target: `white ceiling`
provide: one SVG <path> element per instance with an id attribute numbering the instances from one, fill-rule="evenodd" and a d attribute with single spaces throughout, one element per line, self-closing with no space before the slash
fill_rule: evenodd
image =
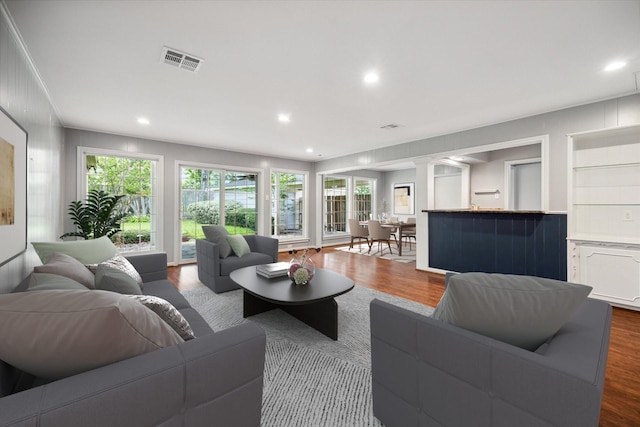
<path id="1" fill-rule="evenodd" d="M 58 112 L 63 126 L 243 152 L 313 161 L 416 140 L 637 92 L 634 73 L 640 70 L 640 1 L 161 1 L 110 1 L 4 0 Z M 201 72 L 193 73 L 160 63 L 160 55 L 164 45 L 205 59 Z M 376 70 L 381 78 L 376 85 L 365 85 L 361 79 L 368 70 Z M 612 73 L 602 70 L 612 60 L 627 60 L 628 66 Z M 290 113 L 290 124 L 277 122 L 278 113 Z M 152 123 L 144 127 L 135 121 L 143 115 Z M 402 126 L 393 130 L 380 129 L 391 122 Z M 304 152 L 312 146 L 314 154 Z"/>

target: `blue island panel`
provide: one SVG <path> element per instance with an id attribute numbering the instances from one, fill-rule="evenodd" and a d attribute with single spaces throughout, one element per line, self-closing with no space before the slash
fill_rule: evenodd
<path id="1" fill-rule="evenodd" d="M 428 211 L 429 253 L 429 266 L 447 271 L 464 272 L 476 271 L 528 275 L 565 280 L 567 271 L 566 256 L 567 219 L 565 214 L 522 213 L 498 212 L 438 212 Z"/>

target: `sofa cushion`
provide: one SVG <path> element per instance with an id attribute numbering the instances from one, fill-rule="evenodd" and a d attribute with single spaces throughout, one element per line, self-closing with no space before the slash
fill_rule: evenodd
<path id="1" fill-rule="evenodd" d="M 96 264 L 105 261 L 113 256 L 117 253 L 117 249 L 108 237 L 104 236 L 97 239 L 61 242 L 32 242 L 33 247 L 43 263 L 46 264 L 51 256 L 56 252 L 64 253 L 71 256 L 79 261 L 83 264 Z"/>
<path id="2" fill-rule="evenodd" d="M 121 270 L 104 263 L 97 265 L 95 277 L 95 288 L 101 290 L 110 291 L 125 294 L 138 295 L 142 294 L 140 286 L 132 276 Z"/>
<path id="3" fill-rule="evenodd" d="M 121 271 L 133 278 L 142 291 L 143 287 L 143 282 L 142 278 L 138 272 L 133 266 L 126 258 L 119 254 L 116 254 L 110 258 L 99 264 L 87 264 L 86 267 L 92 272 L 96 273 L 98 265 L 108 266 Z"/>
<path id="4" fill-rule="evenodd" d="M 232 248 L 234 254 L 239 257 L 243 257 L 245 255 L 250 254 L 251 250 L 243 235 L 237 234 L 235 235 L 231 235 L 227 236 L 227 240 Z"/>
<path id="5" fill-rule="evenodd" d="M 189 323 L 181 313 L 172 305 L 164 299 L 149 295 L 129 295 L 129 297 L 137 301 L 156 314 L 175 331 L 179 334 L 182 339 L 186 341 L 195 338 L 194 333 Z"/>
<path id="6" fill-rule="evenodd" d="M 95 278 L 93 273 L 80 262 L 73 257 L 64 253 L 55 252 L 48 259 L 47 263 L 43 265 L 34 267 L 34 272 L 39 273 L 49 273 L 67 277 L 83 285 L 89 289 L 94 289 Z"/>
<path id="7" fill-rule="evenodd" d="M 228 232 L 224 226 L 201 226 L 207 240 L 218 245 L 220 258 L 225 258 L 232 254 L 232 248 L 227 240 Z"/>
<path id="8" fill-rule="evenodd" d="M 432 317 L 481 334 L 533 351 L 559 330 L 586 299 L 592 288 L 588 286 L 537 277 L 486 273 L 463 273 L 450 276 L 446 289 Z"/>
<path id="9" fill-rule="evenodd" d="M 47 379 L 59 379 L 158 349 L 183 342 L 179 335 L 159 317 L 141 304 L 124 295 L 98 290 L 51 290 L 35 292 L 25 292 L 0 295 L 0 335 L 4 339 L 0 349 L 0 359 L 28 373 Z"/>
<path id="10" fill-rule="evenodd" d="M 35 272 L 30 275 L 27 291 L 50 290 L 58 289 L 62 290 L 65 289 L 69 290 L 72 289 L 83 290 L 87 289 L 85 286 L 65 276 L 47 273 L 35 273 Z"/>
<path id="11" fill-rule="evenodd" d="M 220 274 L 223 276 L 227 276 L 233 271 L 239 268 L 256 265 L 269 263 L 273 263 L 272 257 L 262 253 L 252 252 L 240 258 L 236 256 L 232 256 L 220 261 Z"/>

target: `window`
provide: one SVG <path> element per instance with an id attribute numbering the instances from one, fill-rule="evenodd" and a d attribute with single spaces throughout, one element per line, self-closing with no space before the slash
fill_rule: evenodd
<path id="1" fill-rule="evenodd" d="M 347 212 L 347 200 L 348 190 L 347 185 L 348 181 L 346 177 L 332 176 L 325 176 L 323 180 L 323 216 L 324 220 L 323 224 L 324 236 L 346 234 Z"/>
<path id="2" fill-rule="evenodd" d="M 257 233 L 258 216 L 257 209 L 257 192 L 258 174 L 250 172 L 232 171 L 195 166 L 181 165 L 180 170 L 180 217 L 181 261 L 195 260 L 195 239 L 204 238 L 202 225 L 224 225 L 230 234 L 239 234 L 248 235 Z"/>
<path id="3" fill-rule="evenodd" d="M 256 204 L 257 196 L 257 181 L 258 175 L 254 173 L 240 172 L 225 172 L 225 180 L 223 192 L 224 204 L 224 225 L 231 234 L 256 234 L 257 216 L 257 208 Z"/>
<path id="4" fill-rule="evenodd" d="M 371 215 L 373 214 L 372 207 L 372 197 L 374 186 L 374 180 L 365 178 L 354 178 L 353 207 L 353 212 L 351 217 L 362 221 L 369 220 Z"/>
<path id="5" fill-rule="evenodd" d="M 80 149 L 82 160 L 82 199 L 91 190 L 100 189 L 110 194 L 125 195 L 121 202 L 120 209 L 128 213 L 121 223 L 121 231 L 111 238 L 121 252 L 128 252 L 156 250 L 160 247 L 158 239 L 158 232 L 160 228 L 158 195 L 160 186 L 158 183 L 159 171 L 162 165 L 160 157 L 146 156 L 133 156 L 112 151 L 93 149 Z"/>
<path id="6" fill-rule="evenodd" d="M 306 185 L 307 177 L 306 173 L 292 172 L 277 172 L 273 171 L 271 175 L 271 234 L 279 239 L 300 238 L 307 236 L 307 228 L 305 222 L 305 207 Z"/>

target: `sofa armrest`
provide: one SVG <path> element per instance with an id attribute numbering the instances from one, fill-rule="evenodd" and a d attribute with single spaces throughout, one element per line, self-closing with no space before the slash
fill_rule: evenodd
<path id="1" fill-rule="evenodd" d="M 138 254 L 125 256 L 142 277 L 143 282 L 149 282 L 157 280 L 167 280 L 167 255 L 163 252 L 158 253 Z"/>
<path id="2" fill-rule="evenodd" d="M 279 242 L 277 239 L 266 236 L 254 235 L 245 235 L 245 239 L 249 245 L 252 252 L 257 252 L 265 254 L 271 256 L 274 262 L 278 262 L 278 246 Z"/>
<path id="3" fill-rule="evenodd" d="M 255 324 L 244 324 L 170 347 L 152 352 L 57 381 L 0 399 L 0 425 L 23 426 L 47 425 L 53 427 L 66 427 L 74 425 L 90 425 L 94 427 L 180 425 L 196 426 L 229 425 L 260 426 L 265 350 L 265 332 Z"/>

